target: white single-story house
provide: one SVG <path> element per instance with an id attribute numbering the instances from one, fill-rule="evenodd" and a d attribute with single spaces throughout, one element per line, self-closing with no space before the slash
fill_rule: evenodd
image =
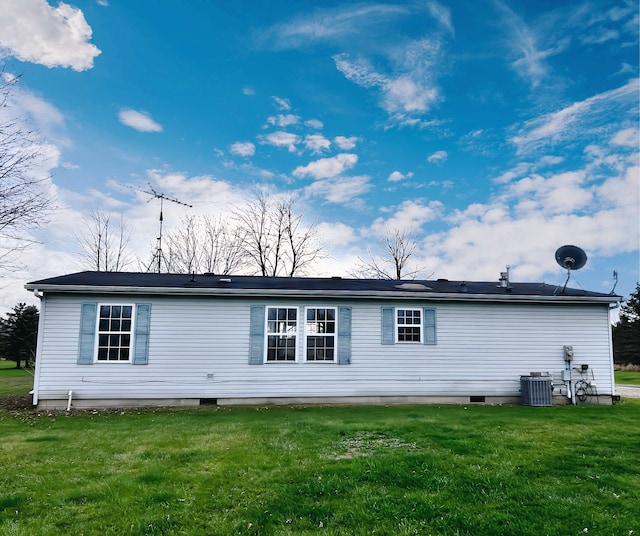
<path id="1" fill-rule="evenodd" d="M 82 272 L 30 282 L 25 287 L 41 298 L 41 306 L 33 399 L 39 407 L 81 407 L 218 404 L 359 403 L 525 403 L 537 405 L 591 401 L 610 403 L 615 394 L 609 310 L 621 297 L 540 283 L 472 282 L 441 280 L 400 281 L 333 278 L 269 277 L 106 272 Z"/>

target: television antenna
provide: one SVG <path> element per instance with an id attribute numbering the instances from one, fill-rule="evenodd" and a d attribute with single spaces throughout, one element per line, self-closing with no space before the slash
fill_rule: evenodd
<path id="1" fill-rule="evenodd" d="M 567 270 L 567 278 L 562 288 L 562 293 L 564 293 L 572 271 L 581 269 L 587 263 L 587 256 L 584 250 L 574 245 L 566 245 L 556 249 L 555 256 L 556 261 L 559 265 Z"/>
<path id="2" fill-rule="evenodd" d="M 157 238 L 156 247 L 153 258 L 147 268 L 147 272 L 151 272 L 153 267 L 157 270 L 157 274 L 161 272 L 161 265 L 164 259 L 164 255 L 162 249 L 163 219 L 163 206 L 164 200 L 191 208 L 193 206 L 168 196 L 163 193 L 158 193 L 149 182 L 149 190 L 145 190 L 134 186 L 126 185 L 128 187 L 134 189 L 152 196 L 154 196 L 147 201 L 148 204 L 152 199 L 160 199 L 159 230 Z"/>

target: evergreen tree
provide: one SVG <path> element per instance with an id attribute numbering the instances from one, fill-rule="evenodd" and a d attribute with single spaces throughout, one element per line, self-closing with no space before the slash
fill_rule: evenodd
<path id="1" fill-rule="evenodd" d="M 28 306 L 24 303 L 18 303 L 4 318 L 0 319 L 0 350 L 2 357 L 11 360 L 16 361 L 16 368 L 21 368 L 21 364 L 24 360 L 25 366 L 27 366 L 35 361 L 37 337 L 39 313 L 37 307 L 33 305 Z"/>
<path id="2" fill-rule="evenodd" d="M 613 327 L 614 362 L 617 364 L 631 364 L 640 365 L 640 284 L 637 284 L 635 291 L 621 308 L 620 317 L 619 321 Z"/>

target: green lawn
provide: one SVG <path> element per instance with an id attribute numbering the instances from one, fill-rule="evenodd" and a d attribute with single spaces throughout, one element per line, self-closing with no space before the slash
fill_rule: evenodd
<path id="1" fill-rule="evenodd" d="M 16 369 L 16 363 L 13 361 L 0 360 L 0 397 L 13 396 L 26 396 L 33 387 L 33 371 L 22 369 Z"/>
<path id="2" fill-rule="evenodd" d="M 103 411 L 70 416 L 0 411 L 0 535 L 103 535 L 107 534 L 222 535 L 373 535 L 640 535 L 640 401 L 626 401 L 618 405 L 541 408 L 514 406 L 273 407 Z"/>
<path id="3" fill-rule="evenodd" d="M 615 379 L 616 384 L 631 384 L 640 385 L 640 372 L 624 371 L 614 371 Z"/>

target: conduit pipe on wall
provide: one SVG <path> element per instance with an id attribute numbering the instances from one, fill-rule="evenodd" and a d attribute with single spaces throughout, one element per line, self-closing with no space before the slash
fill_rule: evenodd
<path id="1" fill-rule="evenodd" d="M 66 411 L 69 412 L 71 408 L 71 407 L 73 392 L 72 390 L 69 390 L 68 395 L 68 401 Z"/>

